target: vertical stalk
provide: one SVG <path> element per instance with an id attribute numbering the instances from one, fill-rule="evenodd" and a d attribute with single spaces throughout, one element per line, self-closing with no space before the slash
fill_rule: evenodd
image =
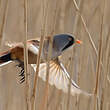
<path id="1" fill-rule="evenodd" d="M 97 62 L 96 75 L 96 82 L 94 94 L 94 110 L 96 110 L 97 103 L 98 91 L 99 86 L 99 82 L 101 71 L 101 64 L 102 52 L 102 48 L 103 44 L 102 46 L 103 36 L 103 26 L 104 22 L 103 24 L 104 20 L 103 21 L 104 17 L 104 13 L 105 5 L 105 0 L 104 1 L 104 6 L 101 8 L 104 8 L 100 11 L 103 11 L 101 17 L 101 30 L 100 35 L 99 44 L 98 57 Z"/>
<path id="2" fill-rule="evenodd" d="M 92 37 L 88 29 L 85 21 L 82 15 L 78 6 L 76 2 L 76 0 L 72 0 L 73 6 L 75 6 L 76 11 L 80 17 L 83 24 L 85 30 L 88 35 L 90 42 L 94 51 L 96 55 L 97 56 L 98 56 L 98 52 L 96 48 L 95 44 L 92 39 Z M 102 66 L 103 66 L 103 65 L 102 64 Z"/>
<path id="3" fill-rule="evenodd" d="M 40 106 L 40 110 L 46 109 L 45 108 L 45 106 L 47 110 L 48 108 L 47 103 L 48 105 L 48 100 L 49 86 L 49 74 L 50 64 L 52 52 L 53 36 L 55 30 L 56 18 L 56 9 L 58 8 L 54 7 L 56 8 L 54 13 L 52 25 L 53 27 L 53 29 L 50 36 L 49 41 L 49 46 L 47 58 L 47 60 L 46 64 L 47 62 L 46 67 L 47 65 L 46 72 L 46 79 L 45 88 L 44 92 L 45 90 L 44 96 L 41 102 L 42 102 Z M 47 3 L 47 7 L 48 9 L 48 5 Z M 56 0 L 56 2 L 57 2 L 57 1 Z M 56 4 L 57 6 L 57 3 Z M 47 14 L 48 14 L 48 13 L 47 12 Z"/>
<path id="4" fill-rule="evenodd" d="M 26 79 L 25 77 L 26 81 L 25 90 L 26 104 L 26 110 L 29 110 L 29 106 L 30 102 L 29 97 L 29 81 L 28 68 L 28 56 L 27 43 L 27 37 L 28 37 L 27 33 L 28 29 L 27 18 L 28 17 L 27 14 L 27 4 L 28 0 L 24 0 L 24 26 L 25 30 L 24 34 L 25 32 L 24 36 L 25 35 L 24 39 L 25 37 L 24 42 L 24 65 L 25 75 Z"/>
<path id="5" fill-rule="evenodd" d="M 35 110 L 35 100 L 36 96 L 35 93 L 36 95 L 37 85 L 38 76 L 40 61 L 41 53 L 43 46 L 43 44 L 45 36 L 45 30 L 46 20 L 46 16 L 45 9 L 46 11 L 44 4 L 44 0 L 43 1 L 42 5 L 43 3 L 42 7 L 43 11 L 43 15 L 42 19 L 43 17 L 43 22 L 41 32 L 40 43 L 39 48 L 39 52 L 37 57 L 37 61 L 36 66 L 37 64 L 36 71 L 34 81 L 34 86 L 32 91 L 31 102 L 31 110 Z"/>
<path id="6" fill-rule="evenodd" d="M 4 27 L 5 29 L 5 24 L 7 16 L 8 6 L 9 0 L 6 0 L 5 8 L 4 11 L 3 18 L 0 30 L 0 45 L 2 40 L 3 35 Z M 0 2 L 1 3 L 1 0 Z M 3 4 L 0 4 L 1 5 Z"/>
<path id="7" fill-rule="evenodd" d="M 45 88 L 44 92 L 45 90 L 44 96 L 41 102 L 42 102 L 40 108 L 40 110 L 44 110 L 46 106 L 46 110 L 47 108 L 48 95 L 49 87 L 49 72 L 50 66 L 50 62 L 51 58 L 50 60 L 52 51 L 52 43 L 53 43 L 52 39 L 53 41 L 52 36 L 49 41 L 49 49 L 47 59 L 47 60 L 46 64 L 47 62 L 46 67 L 47 65 L 46 72 L 46 81 Z"/>
<path id="8" fill-rule="evenodd" d="M 71 60 L 70 58 L 71 66 L 70 64 L 70 69 L 71 73 L 70 71 L 70 76 L 68 88 L 68 92 L 67 103 L 67 110 L 69 110 L 70 99 L 71 91 L 71 81 L 72 77 L 73 69 L 71 65 L 73 65 L 73 57 L 74 53 L 73 55 L 73 49 L 71 54 L 72 54 Z"/>

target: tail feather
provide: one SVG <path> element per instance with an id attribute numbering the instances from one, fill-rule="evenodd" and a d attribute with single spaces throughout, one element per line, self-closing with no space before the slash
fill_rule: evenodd
<path id="1" fill-rule="evenodd" d="M 8 51 L 1 53 L 0 56 L 0 67 L 7 64 L 11 62 L 11 53 Z"/>

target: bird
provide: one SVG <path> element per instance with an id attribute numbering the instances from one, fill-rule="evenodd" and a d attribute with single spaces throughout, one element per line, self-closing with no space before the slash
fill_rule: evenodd
<path id="1" fill-rule="evenodd" d="M 53 40 L 52 41 L 52 52 L 50 57 L 50 61 L 49 78 L 49 84 L 51 85 L 55 85 L 55 87 L 62 90 L 67 93 L 68 91 L 68 87 L 71 80 L 71 93 L 72 95 L 76 94 L 85 93 L 87 92 L 82 91 L 78 85 L 71 79 L 69 74 L 64 66 L 59 59 L 59 58 L 62 54 L 65 51 L 69 48 L 73 46 L 75 43 L 79 44 L 83 43 L 79 40 L 75 39 L 76 38 L 72 36 L 74 35 L 66 34 L 57 34 L 52 36 Z M 18 63 L 16 66 L 22 69 L 21 70 L 19 74 L 20 78 L 21 76 L 20 83 L 22 83 L 25 81 L 24 66 L 24 46 L 22 42 L 18 43 L 12 44 L 8 50 L 0 53 L 0 67 L 7 64 L 11 62 L 16 62 Z M 40 41 L 35 39 L 32 39 L 27 41 L 28 57 L 28 64 L 30 64 L 33 68 L 36 73 L 36 64 L 37 58 L 39 51 Z M 46 66 L 48 51 L 49 53 L 49 43 L 51 38 L 50 36 L 46 36 L 44 40 L 43 49 L 42 47 L 41 56 L 39 71 L 38 76 L 44 81 L 46 81 L 46 70 L 47 66 Z"/>

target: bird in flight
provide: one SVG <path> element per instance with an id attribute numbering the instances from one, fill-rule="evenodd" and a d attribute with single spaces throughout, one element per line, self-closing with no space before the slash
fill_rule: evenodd
<path id="1" fill-rule="evenodd" d="M 68 92 L 68 86 L 71 80 L 71 94 L 74 95 L 75 93 L 80 94 L 82 91 L 76 83 L 71 79 L 70 78 L 69 74 L 63 65 L 59 60 L 59 56 L 61 56 L 62 52 L 63 52 L 76 43 L 79 43 L 80 45 L 81 41 L 80 40 L 76 40 L 72 35 L 66 34 L 60 34 L 53 36 L 52 50 L 50 60 L 49 78 L 49 83 L 50 85 L 54 85 L 57 87 L 55 88 L 61 89 L 65 92 Z M 24 68 L 24 46 L 22 42 L 19 43 L 13 45 L 12 43 L 12 47 L 6 51 L 1 53 L 0 54 L 0 66 L 6 65 L 7 64 L 11 62 L 18 62 L 18 65 L 15 65 L 21 68 L 21 70 L 19 74 L 20 77 L 21 75 L 20 83 L 23 83 L 25 81 Z M 35 40 L 29 40 L 27 41 L 28 57 L 28 64 L 32 64 L 31 65 L 34 69 L 36 72 L 36 63 L 39 50 L 39 46 L 40 42 L 39 41 L 34 39 Z M 47 56 L 49 51 L 49 47 L 50 37 L 45 37 L 45 38 L 41 54 L 41 58 L 40 62 L 39 73 L 38 72 L 39 77 L 43 79 L 45 82 L 46 78 L 46 71 L 47 65 L 46 67 Z"/>

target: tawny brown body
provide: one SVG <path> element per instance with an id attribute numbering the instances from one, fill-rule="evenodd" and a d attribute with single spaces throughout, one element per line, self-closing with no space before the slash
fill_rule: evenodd
<path id="1" fill-rule="evenodd" d="M 24 62 L 24 49 L 21 47 L 17 46 L 15 47 L 10 50 L 11 54 L 11 59 L 13 60 L 17 60 L 23 62 Z M 37 55 L 36 55 L 29 50 L 28 51 L 28 63 L 31 64 L 36 64 L 37 59 Z"/>
<path id="2" fill-rule="evenodd" d="M 11 48 L 7 51 L 2 53 L 2 55 L 9 53 L 10 53 L 11 60 L 16 60 L 17 61 L 24 62 L 24 48 L 23 43 L 18 43 L 16 44 Z M 32 44 L 33 46 L 37 46 L 38 48 L 39 44 L 39 41 L 35 40 L 29 40 L 28 42 L 27 40 L 27 45 L 28 49 L 27 47 L 28 51 L 28 63 L 31 64 L 36 64 L 37 58 L 37 54 L 36 54 L 32 51 L 35 51 L 31 49 Z"/>

